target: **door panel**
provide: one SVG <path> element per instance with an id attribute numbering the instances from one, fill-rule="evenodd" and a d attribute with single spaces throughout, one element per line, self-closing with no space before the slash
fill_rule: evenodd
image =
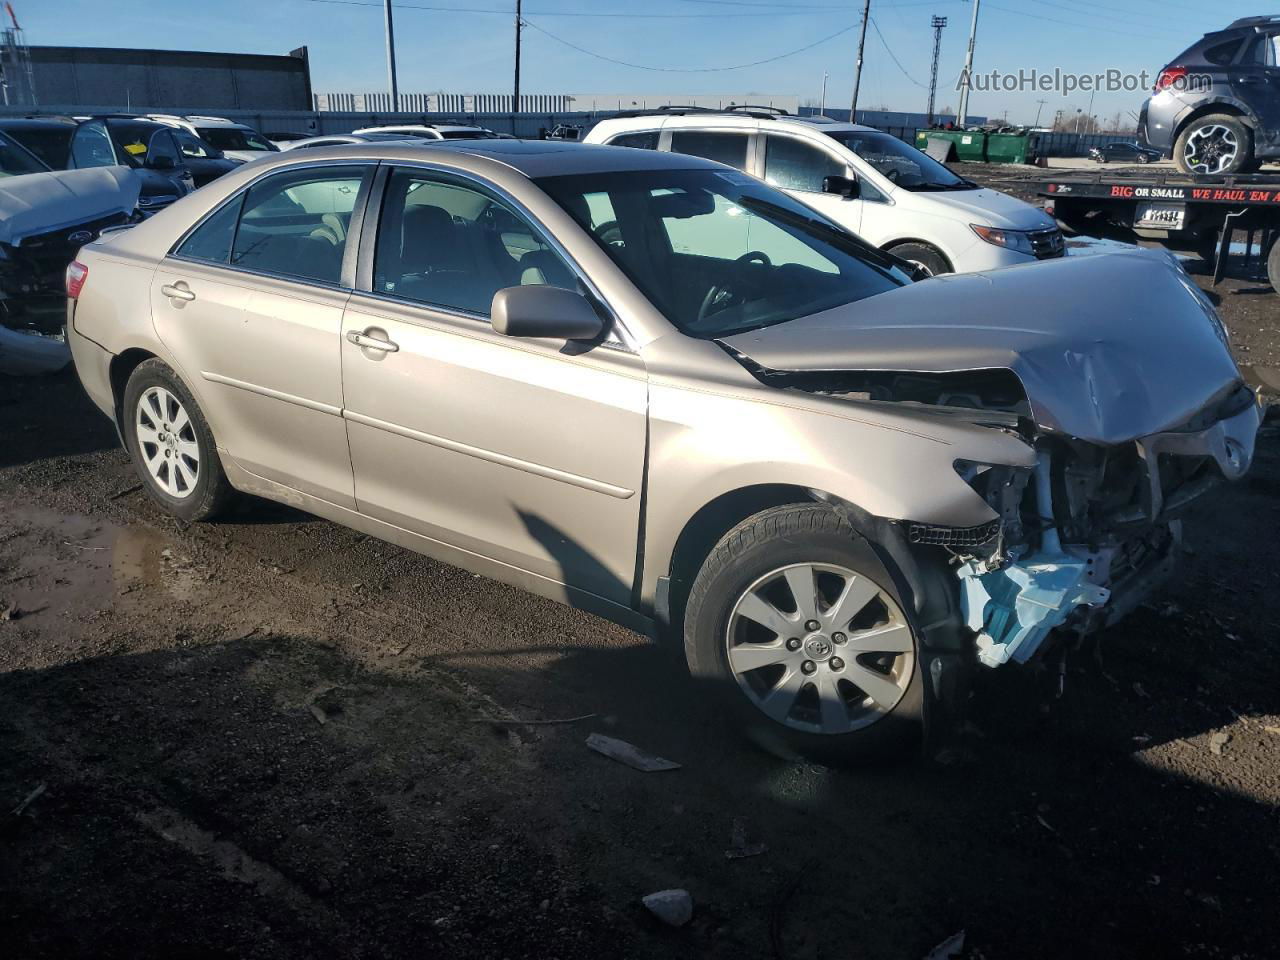
<path id="1" fill-rule="evenodd" d="M 486 320 L 356 293 L 347 307 L 343 329 L 395 344 L 395 351 L 369 349 L 344 338 L 341 347 L 348 437 L 356 482 L 355 495 L 360 512 L 444 542 L 621 603 L 629 603 L 635 564 L 645 444 L 647 383 L 639 357 L 600 346 L 575 357 L 562 342 L 519 340 L 494 333 Z"/>
<path id="2" fill-rule="evenodd" d="M 354 492 L 341 409 L 342 401 L 338 340 L 347 292 L 169 258 L 161 264 L 152 281 L 152 308 L 157 332 L 174 357 L 209 418 L 219 445 L 251 472 L 348 507 L 354 507 Z M 164 288 L 186 289 L 195 297 L 189 301 L 169 296 Z"/>

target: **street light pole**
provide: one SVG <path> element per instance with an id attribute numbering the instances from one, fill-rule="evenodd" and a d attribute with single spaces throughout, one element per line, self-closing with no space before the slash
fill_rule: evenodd
<path id="1" fill-rule="evenodd" d="M 828 73 L 824 71 L 822 83 L 822 89 L 820 102 L 819 115 L 821 116 L 825 116 L 825 102 L 828 78 Z"/>
<path id="2" fill-rule="evenodd" d="M 389 84 L 392 108 L 393 113 L 399 111 L 399 102 L 395 54 L 392 0 L 385 0 L 385 27 Z"/>
<path id="3" fill-rule="evenodd" d="M 864 58 L 864 50 L 866 33 L 869 14 L 870 0 L 865 0 L 855 67 L 855 74 L 850 113 L 850 123 L 856 123 L 856 111 L 859 93 L 860 80 Z"/>
<path id="4" fill-rule="evenodd" d="M 980 4 L 980 0 L 973 0 L 973 13 L 971 23 L 971 28 L 964 67 L 961 77 L 962 84 L 957 122 L 957 126 L 963 128 L 967 120 L 967 113 L 972 71 L 973 59 Z"/>
<path id="5" fill-rule="evenodd" d="M 514 82 L 512 112 L 512 133 L 515 134 L 515 115 L 520 112 L 520 89 L 521 55 L 522 9 L 522 0 L 516 0 L 515 19 L 515 45 L 514 68 Z"/>

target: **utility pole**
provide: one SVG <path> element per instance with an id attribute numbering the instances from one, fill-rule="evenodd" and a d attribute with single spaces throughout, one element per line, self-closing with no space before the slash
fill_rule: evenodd
<path id="1" fill-rule="evenodd" d="M 934 15 L 931 20 L 931 26 L 934 32 L 934 42 L 931 73 L 927 111 L 927 126 L 932 126 L 934 122 L 934 116 L 938 66 L 940 51 L 941 30 L 947 26 L 947 18 Z"/>
<path id="2" fill-rule="evenodd" d="M 968 101 L 971 85 L 973 59 L 980 4 L 980 0 L 973 0 L 973 12 L 969 39 L 964 68 L 961 77 L 961 92 L 957 126 L 963 128 L 967 121 Z"/>
<path id="3" fill-rule="evenodd" d="M 1036 101 L 1039 105 L 1037 110 L 1036 119 L 1032 127 L 1038 127 L 1042 109 L 1047 102 L 1047 99 L 1040 99 Z"/>
<path id="4" fill-rule="evenodd" d="M 864 50 L 866 33 L 869 16 L 869 9 L 871 0 L 865 0 L 855 67 L 855 75 L 850 114 L 850 123 L 856 123 L 856 111 L 858 100 L 860 81 L 864 57 Z"/>
<path id="5" fill-rule="evenodd" d="M 399 104 L 398 89 L 395 57 L 394 34 L 392 0 L 385 0 L 385 25 L 389 86 L 393 113 L 399 111 Z"/>
<path id="6" fill-rule="evenodd" d="M 512 112 L 512 134 L 516 133 L 515 124 L 517 115 L 520 111 L 520 83 L 521 61 L 522 5 L 522 0 L 516 0 L 515 17 L 515 45 L 514 68 L 514 82 Z"/>
<path id="7" fill-rule="evenodd" d="M 821 116 L 825 116 L 825 102 L 828 78 L 828 73 L 824 71 L 822 83 L 822 89 L 820 102 L 819 115 Z"/>

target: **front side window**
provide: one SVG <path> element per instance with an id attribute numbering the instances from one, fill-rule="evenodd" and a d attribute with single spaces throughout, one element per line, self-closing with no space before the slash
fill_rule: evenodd
<path id="1" fill-rule="evenodd" d="M 823 189 L 823 181 L 828 176 L 844 176 L 848 173 L 845 165 L 829 154 L 801 140 L 782 136 L 770 135 L 766 137 L 765 162 L 765 180 L 778 188 L 820 193 Z"/>
<path id="2" fill-rule="evenodd" d="M 167 158 L 177 167 L 181 161 L 179 152 L 171 133 L 167 130 L 156 131 L 152 138 L 145 159 L 149 161 L 153 161 L 158 158 Z"/>
<path id="3" fill-rule="evenodd" d="M 86 123 L 77 128 L 72 140 L 71 152 L 73 165 L 77 168 L 84 168 L 116 165 L 121 162 L 116 158 L 113 143 L 103 124 L 97 123 Z"/>
<path id="4" fill-rule="evenodd" d="M 219 150 L 262 151 L 277 151 L 280 149 L 260 134 L 250 128 L 234 127 L 197 127 L 196 132 L 202 140 Z"/>
<path id="5" fill-rule="evenodd" d="M 660 131 L 644 131 L 642 132 L 626 133 L 615 136 L 608 141 L 608 145 L 654 150 L 658 148 Z"/>
<path id="6" fill-rule="evenodd" d="M 872 130 L 826 131 L 827 135 L 873 166 L 878 172 L 897 185 L 915 192 L 979 189 L 978 185 L 954 174 L 946 167 L 922 152 L 889 134 Z"/>
<path id="7" fill-rule="evenodd" d="M 681 130 L 672 131 L 670 151 L 695 156 L 722 163 L 745 170 L 749 136 L 744 132 Z"/>
<path id="8" fill-rule="evenodd" d="M 12 138 L 52 169 L 67 169 L 71 142 L 75 128 L 68 124 L 57 129 L 30 127 L 7 131 L 6 135 Z"/>
<path id="9" fill-rule="evenodd" d="M 230 265 L 291 278 L 338 285 L 352 215 L 366 169 L 358 166 L 304 168 L 271 176 L 251 187 L 245 198 L 230 260 Z"/>
<path id="10" fill-rule="evenodd" d="M 198 138 L 183 130 L 174 130 L 172 134 L 178 143 L 181 152 L 184 157 L 198 159 L 213 157 L 212 150 Z"/>
<path id="11" fill-rule="evenodd" d="M 896 261 L 775 188 L 736 172 L 704 170 L 647 170 L 542 178 L 536 182 L 587 231 L 651 302 L 679 329 L 692 337 L 715 338 L 780 323 L 873 296 L 912 282 Z M 607 233 L 599 220 L 612 215 Z"/>
<path id="12" fill-rule="evenodd" d="M 488 316 L 494 294 L 505 287 L 540 284 L 577 290 L 576 275 L 523 216 L 498 199 L 468 183 L 441 175 L 398 169 L 388 181 L 377 238 L 374 265 L 374 291 L 414 301 Z"/>

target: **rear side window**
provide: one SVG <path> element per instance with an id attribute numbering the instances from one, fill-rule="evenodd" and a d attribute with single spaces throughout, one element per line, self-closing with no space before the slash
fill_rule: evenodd
<path id="1" fill-rule="evenodd" d="M 175 252 L 179 256 L 214 263 L 225 264 L 229 261 L 234 240 L 236 227 L 244 198 L 243 194 L 234 201 L 228 204 L 206 220 L 182 242 Z"/>
<path id="2" fill-rule="evenodd" d="M 365 167 L 341 166 L 293 170 L 267 178 L 251 187 L 245 198 L 230 259 L 230 265 L 301 280 L 338 285 L 351 218 L 365 173 Z"/>
<path id="3" fill-rule="evenodd" d="M 738 132 L 678 130 L 672 133 L 670 151 L 704 158 L 733 166 L 745 170 L 748 144 L 748 133 Z"/>
<path id="4" fill-rule="evenodd" d="M 847 172 L 844 164 L 825 152 L 807 143 L 793 138 L 769 135 L 766 142 L 765 180 L 778 188 L 814 192 L 822 192 L 824 178 L 828 176 L 844 176 Z"/>
<path id="5" fill-rule="evenodd" d="M 608 141 L 608 145 L 657 150 L 660 135 L 659 131 L 645 131 L 643 132 L 625 133 L 614 137 Z"/>
<path id="6" fill-rule="evenodd" d="M 1244 41 L 1244 38 L 1238 38 L 1215 45 L 1205 50 L 1203 56 L 1208 63 L 1219 65 L 1227 65 L 1233 63 Z"/>

